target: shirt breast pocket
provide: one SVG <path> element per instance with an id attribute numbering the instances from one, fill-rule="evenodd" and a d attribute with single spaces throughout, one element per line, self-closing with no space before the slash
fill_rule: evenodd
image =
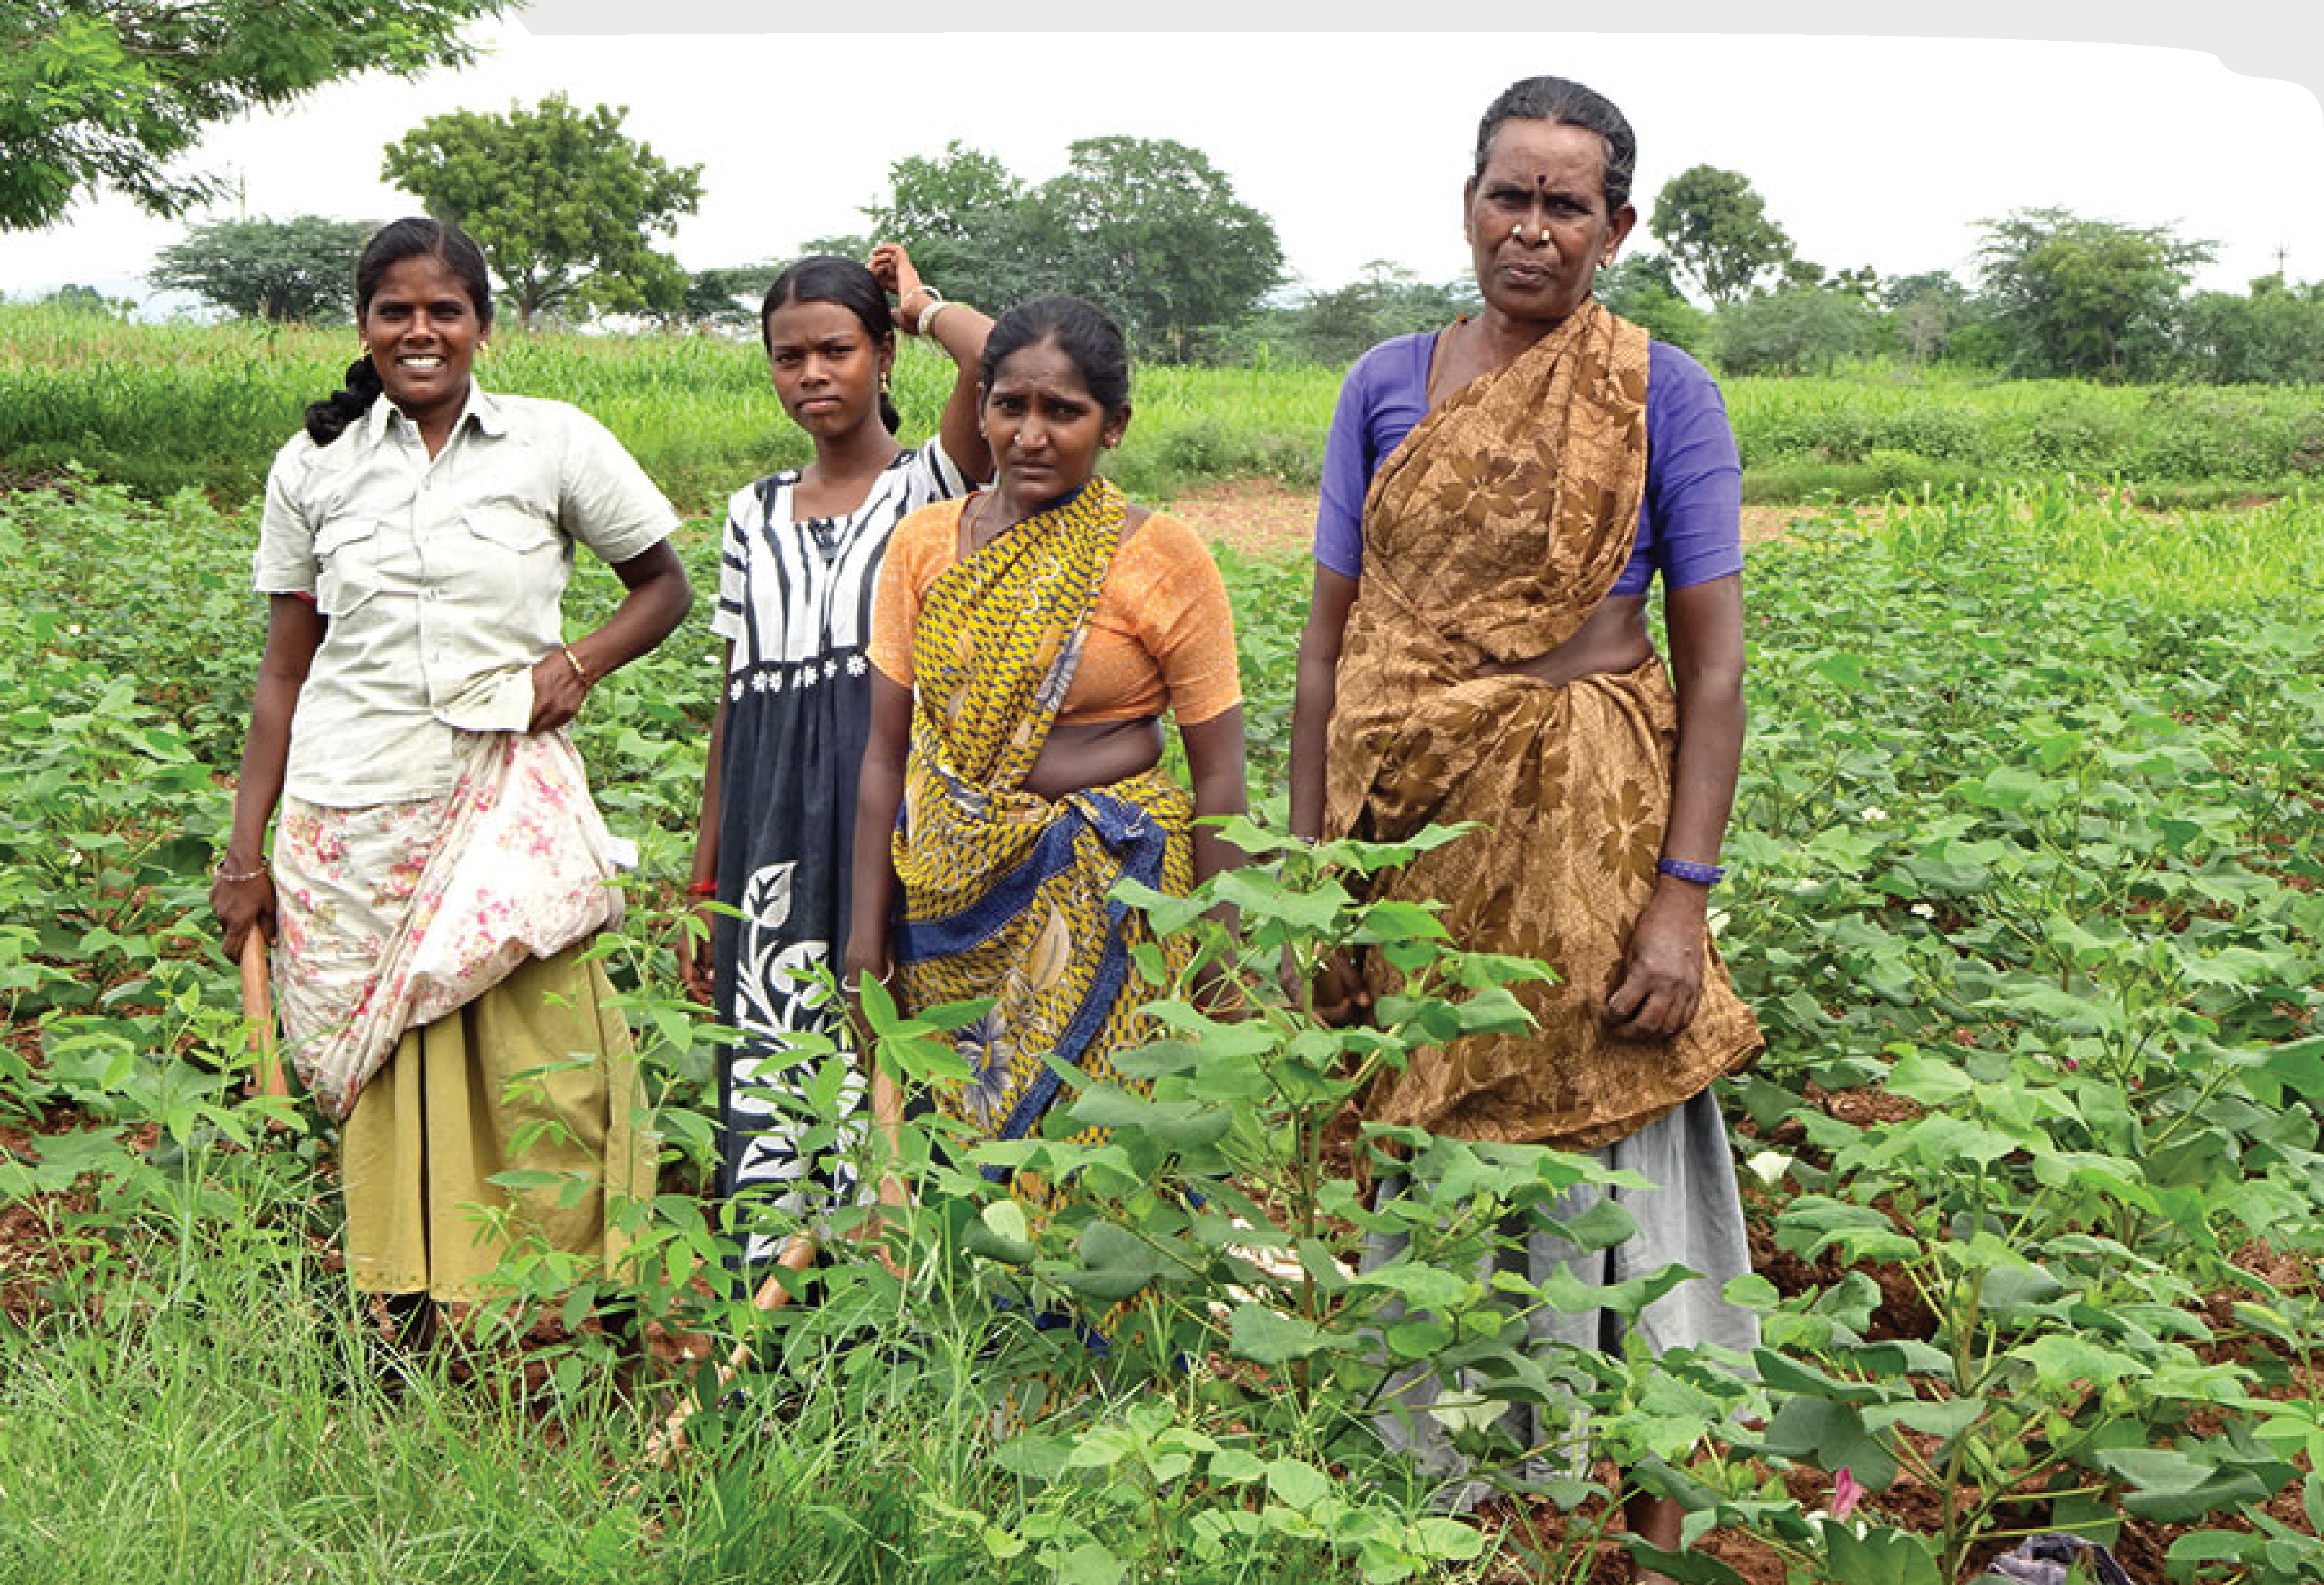
<path id="1" fill-rule="evenodd" d="M 530 590 L 561 589 L 561 576 L 570 542 L 553 524 L 519 499 L 496 499 L 479 502 L 464 511 L 461 552 L 464 577 L 496 591 L 501 598 L 518 598 Z"/>
<path id="2" fill-rule="evenodd" d="M 349 615 L 378 591 L 380 581 L 378 564 L 378 523 L 371 518 L 353 517 L 331 521 L 317 533 L 313 547 L 317 563 L 315 597 L 318 611 L 327 618 Z"/>

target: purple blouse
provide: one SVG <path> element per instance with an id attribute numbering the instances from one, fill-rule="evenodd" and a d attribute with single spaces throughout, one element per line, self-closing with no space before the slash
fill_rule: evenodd
<path id="1" fill-rule="evenodd" d="M 1668 590 L 1740 572 L 1740 459 L 1718 387 L 1701 365 L 1675 347 L 1650 341 L 1646 414 L 1649 454 L 1636 547 L 1611 594 L 1643 594 L 1658 570 Z M 1314 543 L 1317 562 L 1349 578 L 1360 576 L 1360 513 L 1374 470 L 1425 414 L 1427 375 L 1437 332 L 1420 332 L 1381 342 L 1359 357 L 1343 382 L 1327 439 Z"/>

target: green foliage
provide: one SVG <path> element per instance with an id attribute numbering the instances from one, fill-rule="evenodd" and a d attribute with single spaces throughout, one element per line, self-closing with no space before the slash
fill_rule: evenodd
<path id="1" fill-rule="evenodd" d="M 1754 499 L 1797 501 L 1821 488 L 1849 495 L 1920 483 L 2055 476 L 2137 477 L 2144 487 L 2203 484 L 2217 500 L 2288 490 L 2324 470 L 2324 403 L 2314 388 L 2112 388 L 2071 382 L 1989 383 L 1940 368 L 1834 378 L 1730 378 L 1722 385 Z M 335 389 L 353 352 L 346 331 L 244 324 L 144 326 L 30 305 L 0 304 L 0 469 L 50 476 L 74 463 L 158 500 L 190 485 L 238 502 L 257 491 L 274 451 L 297 427 L 305 404 Z M 607 424 L 684 511 L 706 514 L 743 481 L 807 458 L 806 440 L 779 412 L 755 338 L 545 334 L 499 339 L 481 377 L 494 389 L 572 400 Z M 1133 370 L 1134 423 L 1109 470 L 1127 489 L 1159 501 L 1201 480 L 1266 476 L 1312 488 L 1341 375 L 1335 367 L 1288 362 L 1225 368 L 1141 364 Z M 894 378 L 908 435 L 933 430 L 954 375 L 942 356 L 907 338 Z M 1886 470 L 1867 465 L 1873 452 L 1887 453 Z"/>
<path id="2" fill-rule="evenodd" d="M 463 26 L 507 8 L 503 0 L 54 0 L 0 11 L 0 230 L 37 228 L 59 220 L 76 199 L 101 186 L 118 190 L 154 213 L 175 214 L 226 190 L 219 177 L 173 173 L 170 162 L 193 148 L 208 126 L 254 109 L 278 107 L 326 83 L 374 69 L 409 78 L 434 66 L 465 64 L 474 52 L 457 38 Z"/>
<path id="3" fill-rule="evenodd" d="M 2289 286 L 2280 274 L 2255 279 L 2246 296 L 2214 292 L 2200 292 L 2185 304 L 2181 318 L 2181 348 L 2190 368 L 2197 377 L 2219 383 L 2280 383 L 2324 384 L 2324 282 Z"/>
<path id="4" fill-rule="evenodd" d="M 699 327 L 755 332 L 758 325 L 759 307 L 781 266 L 770 264 L 706 269 L 689 273 L 682 302 L 676 312 L 665 316 L 667 322 L 681 322 Z M 864 256 L 862 251 L 850 256 Z"/>
<path id="5" fill-rule="evenodd" d="M 1233 830 L 1263 861 L 1213 884 L 1243 921 L 1231 939 L 1157 898 L 1250 1004 L 1235 1017 L 1183 984 L 1152 987 L 1166 1036 L 1126 1064 L 1151 1092 L 1075 1082 L 1050 1133 L 1012 1147 L 906 1136 L 919 1188 L 907 1285 L 845 1245 L 779 1316 L 761 1319 L 715 1276 L 739 1228 L 702 1209 L 715 1031 L 664 989 L 715 673 L 698 629 L 595 692 L 581 733 L 601 804 L 643 848 L 630 921 L 604 947 L 645 1061 L 667 1153 L 663 1194 L 624 1213 L 641 1240 L 627 1293 L 718 1349 L 747 1338 L 761 1363 L 695 1421 L 678 1470 L 639 1480 L 653 1400 L 615 1339 L 586 1320 L 604 1290 L 537 1252 L 510 1262 L 510 1295 L 475 1318 L 480 1350 L 389 1366 L 318 1256 L 334 1237 L 326 1137 L 305 1111 L 236 1102 L 244 1050 L 230 970 L 205 943 L 204 879 L 260 635 L 244 571 L 254 520 L 184 496 L 156 507 L 88 481 L 0 496 L 0 540 L 21 591 L 0 613 L 0 1200 L 47 1263 L 0 1268 L 0 1579 L 374 1577 L 428 1564 L 444 1578 L 719 1581 L 794 1577 L 918 1580 L 1581 1578 L 1621 1496 L 1674 1497 L 1688 1528 L 1750 1531 L 1798 1578 L 1858 1585 L 1950 1579 L 1982 1535 L 2169 1523 L 2172 1579 L 2304 1585 L 2319 1577 L 2324 1434 L 2310 1386 L 2324 1326 L 2310 1269 L 2324 1251 L 2324 628 L 2300 580 L 2324 552 L 2316 502 L 2174 520 L 2076 486 L 1894 496 L 1875 514 L 1825 512 L 1751 558 L 1751 738 L 1718 921 L 1721 950 L 1771 1037 L 1771 1056 L 1730 1088 L 1756 1222 L 1784 1257 L 1733 1293 L 1763 1314 L 1756 1385 L 1691 1355 L 1547 1356 L 1515 1346 L 1512 1307 L 1645 1302 L 1653 1283 L 1597 1294 L 1564 1280 L 1489 1293 L 1474 1274 L 1501 1216 L 1607 1173 L 1587 1159 L 1374 1131 L 1363 1148 L 1401 1151 L 1410 1192 L 1368 1207 L 1326 1163 L 1324 1125 L 1352 1084 L 1458 1030 L 1511 1016 L 1505 986 L 1538 968 L 1455 950 L 1426 908 L 1356 904 L 1351 877 L 1393 850 L 1293 847 L 1253 823 Z M 1390 1370 L 1416 1361 L 1454 1376 L 1459 1441 L 1491 1480 L 1566 1514 L 1561 1531 L 1490 1530 L 1429 1513 L 1410 1471 L 1372 1440 Z M 1266 794 L 1305 588 L 1298 567 L 1230 563 Z M 1321 1029 L 1273 972 L 1360 939 L 1408 964 L 1414 978 L 1367 1028 Z M 1526 1468 L 1494 1412 L 1534 1395 L 1581 1407 L 1626 1483 Z M 1151 1301 L 1099 1376 L 1078 1342 L 1030 1319 L 1140 1291 Z M 918 1083 L 940 1071 L 959 1007 L 906 1024 L 875 1005 L 896 1070 Z M 1037 1219 L 975 1169 L 1006 1163 L 1073 1183 L 1056 1211 Z M 1058 1406 L 1016 1438 L 988 1434 L 995 1399 L 1047 1377 Z M 1873 1493 L 1845 1520 L 1794 1497 L 1843 1465 Z M 610 574 L 584 567 L 567 616 L 577 630 L 618 597 Z M 1403 1256 L 1358 1270 L 1364 1234 L 1405 1237 Z M 1720 1563 L 1640 1555 L 1679 1579 L 1727 1579 Z M 715 546 L 696 529 L 681 551 L 706 579 Z M 501 1364 L 539 1320 L 525 1371 Z"/>
<path id="6" fill-rule="evenodd" d="M 1473 283 L 1427 285 L 1407 270 L 1374 260 L 1353 283 L 1333 291 L 1311 292 L 1295 306 L 1272 315 L 1270 343 L 1292 357 L 1323 365 L 1346 365 L 1372 346 L 1397 335 L 1442 329 L 1477 306 Z"/>
<path id="7" fill-rule="evenodd" d="M 885 200 L 862 209 L 873 240 L 903 242 L 925 278 L 956 298 L 979 303 L 993 312 L 1044 291 L 1038 223 L 1028 209 L 1028 187 L 995 157 L 954 140 L 937 156 L 908 155 L 890 166 L 890 191 Z"/>
<path id="8" fill-rule="evenodd" d="M 148 278 L 158 287 L 189 292 L 232 315 L 271 321 L 351 319 L 353 312 L 352 280 L 355 260 L 374 227 L 371 223 L 337 221 L 311 215 L 285 220 L 235 219 L 198 224 L 182 239 L 161 249 Z"/>
<path id="9" fill-rule="evenodd" d="M 669 233 L 700 203 L 700 166 L 671 166 L 621 130 L 627 109 L 600 106 L 581 114 L 563 94 L 552 94 L 531 110 L 514 106 L 507 116 L 463 111 L 431 116 L 387 150 L 382 178 L 420 196 L 432 217 L 458 225 L 475 238 L 523 328 L 543 314 L 576 315 L 587 311 L 673 311 L 683 303 L 687 279 L 675 260 L 650 246 L 649 236 Z"/>
<path id="10" fill-rule="evenodd" d="M 2213 257 L 2213 244 L 2180 238 L 2169 227 L 2144 227 L 2079 217 L 2059 208 L 2020 210 L 1980 224 L 1986 236 L 1979 254 L 1983 292 L 2015 339 L 2012 372 L 2038 375 L 2077 375 L 2113 380 L 2150 377 L 2166 366 L 2177 306 L 2194 265 Z"/>
<path id="11" fill-rule="evenodd" d="M 991 156 L 954 142 L 938 158 L 908 157 L 890 167 L 890 195 L 864 211 L 880 239 L 904 242 L 926 277 L 957 297 L 973 298 L 995 311 L 1044 292 L 1066 292 L 1087 297 L 1114 315 L 1139 357 L 1179 364 L 1205 357 L 1279 279 L 1283 256 L 1270 220 L 1235 197 L 1231 181 L 1200 151 L 1175 141 L 1113 135 L 1078 140 L 1070 145 L 1066 171 L 1037 186 L 1028 186 Z"/>
<path id="12" fill-rule="evenodd" d="M 1597 273 L 1595 294 L 1611 311 L 1645 328 L 1656 338 L 1702 358 L 1710 357 L 1713 343 L 1712 317 L 1687 302 L 1679 292 L 1671 261 L 1665 255 L 1647 253 L 1629 255 Z"/>
<path id="13" fill-rule="evenodd" d="M 1780 270 L 1793 255 L 1793 245 L 1782 227 L 1765 214 L 1765 200 L 1740 172 L 1700 164 L 1680 173 L 1663 187 L 1655 201 L 1647 229 L 1664 247 L 1678 274 L 1715 304 L 1735 302 Z"/>
<path id="14" fill-rule="evenodd" d="M 1840 360 L 1858 357 L 1870 348 L 1877 332 L 1877 312 L 1851 293 L 1809 285 L 1728 302 L 1719 310 L 1712 323 L 1720 368 L 1738 375 L 1830 373 Z"/>

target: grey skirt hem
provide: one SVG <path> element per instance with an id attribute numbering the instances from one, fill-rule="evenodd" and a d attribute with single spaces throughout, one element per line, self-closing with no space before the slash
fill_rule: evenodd
<path id="1" fill-rule="evenodd" d="M 1757 1317 L 1721 1297 L 1725 1284 L 1750 1269 L 1741 1202 L 1723 1118 L 1712 1090 L 1706 1089 L 1634 1135 L 1587 1154 L 1606 1166 L 1637 1173 L 1653 1187 L 1613 1190 L 1582 1184 L 1562 1199 L 1550 1214 L 1568 1220 L 1610 1196 L 1636 1222 L 1635 1236 L 1608 1248 L 1586 1252 L 1544 1228 L 1512 1228 L 1498 1265 L 1536 1283 L 1562 1265 L 1582 1282 L 1602 1287 L 1644 1277 L 1674 1263 L 1696 1273 L 1647 1306 L 1631 1324 L 1609 1309 L 1566 1313 L 1538 1305 L 1525 1317 L 1528 1338 L 1536 1347 L 1620 1351 L 1633 1324 L 1651 1353 L 1706 1347 L 1730 1350 L 1747 1358 L 1759 1344 Z M 1453 1448 L 1444 1421 L 1458 1419 L 1471 1383 L 1443 1383 L 1430 1367 L 1422 1364 L 1397 1376 L 1388 1392 L 1396 1407 L 1378 1416 L 1375 1426 L 1386 1446 L 1412 1456 L 1423 1476 L 1435 1484 L 1430 1505 L 1443 1511 L 1466 1512 L 1493 1492 L 1491 1484 L 1471 1478 L 1468 1460 Z M 1512 1405 L 1500 1415 L 1500 1425 L 1526 1447 L 1557 1449 L 1556 1460 L 1531 1460 L 1521 1473 L 1536 1479 L 1558 1465 L 1573 1471 L 1587 1464 L 1588 1419 L 1578 1396 L 1569 1407 Z M 1366 1240 L 1362 1266 L 1368 1272 L 1401 1256 L 1407 1240 L 1401 1235 L 1373 1235 Z M 1382 1199 L 1401 1191 L 1404 1181 L 1390 1176 L 1379 1185 Z M 1489 1283 L 1489 1266 L 1477 1274 Z"/>

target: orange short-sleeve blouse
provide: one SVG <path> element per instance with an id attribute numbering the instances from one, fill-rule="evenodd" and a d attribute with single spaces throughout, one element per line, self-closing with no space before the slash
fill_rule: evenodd
<path id="1" fill-rule="evenodd" d="M 1184 726 L 1209 721 L 1241 702 L 1232 618 L 1222 577 L 1207 549 L 1188 524 L 1164 513 L 1152 513 L 1120 546 L 1100 588 L 1080 662 L 1056 720 L 1061 725 L 1111 722 L 1160 715 L 1167 707 Z M 881 674 L 908 688 L 913 681 L 911 635 L 927 591 L 956 558 L 964 498 L 933 503 L 904 518 L 890 536 L 876 587 L 868 657 Z"/>

